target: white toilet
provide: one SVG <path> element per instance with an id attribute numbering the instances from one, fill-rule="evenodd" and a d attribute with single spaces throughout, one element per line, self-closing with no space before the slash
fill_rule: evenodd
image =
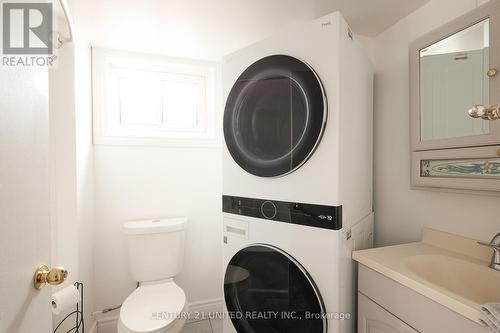
<path id="1" fill-rule="evenodd" d="M 185 322 L 185 311 L 187 311 L 186 298 L 184 291 L 174 282 L 173 278 L 178 275 L 182 268 L 184 250 L 185 234 L 187 218 L 166 219 L 126 222 L 123 227 L 127 240 L 129 260 L 132 277 L 139 282 L 138 288 L 130 294 L 122 304 L 118 324 L 118 333 L 179 333 L 183 327 Z"/>

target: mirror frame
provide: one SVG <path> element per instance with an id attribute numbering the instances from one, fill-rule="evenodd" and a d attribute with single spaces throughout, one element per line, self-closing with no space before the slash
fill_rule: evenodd
<path id="1" fill-rule="evenodd" d="M 497 68 L 500 72 L 500 0 L 490 0 L 489 2 L 456 19 L 424 36 L 411 43 L 409 51 L 410 71 L 410 139 L 412 152 L 439 149 L 459 148 L 468 147 L 500 144 L 500 120 L 490 123 L 490 134 L 421 141 L 420 134 L 421 130 L 420 113 L 420 51 L 425 48 L 430 46 L 486 19 L 490 18 L 490 68 Z M 490 104 L 500 104 L 500 74 L 490 81 Z"/>

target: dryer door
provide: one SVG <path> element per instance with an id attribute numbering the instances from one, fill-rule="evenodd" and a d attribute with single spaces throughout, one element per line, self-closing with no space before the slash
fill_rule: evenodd
<path id="1" fill-rule="evenodd" d="M 293 57 L 282 55 L 275 55 L 261 59 L 253 64 L 243 72 L 230 91 L 225 108 L 223 125 L 226 144 L 231 155 L 238 165 L 251 174 L 263 177 L 275 177 L 285 175 L 300 167 L 311 156 L 321 138 L 327 118 L 326 99 L 322 85 L 314 71 L 305 63 Z"/>
<path id="2" fill-rule="evenodd" d="M 239 333 L 284 333 L 324 333 L 327 329 L 327 324 L 324 305 L 320 294 L 311 278 L 302 266 L 290 256 L 277 248 L 266 245 L 254 245 L 239 251 L 231 260 L 226 271 L 224 281 L 224 290 L 226 306 L 233 324 Z"/>

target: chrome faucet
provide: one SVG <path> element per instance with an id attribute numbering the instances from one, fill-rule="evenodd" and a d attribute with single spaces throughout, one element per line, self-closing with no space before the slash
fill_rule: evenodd
<path id="1" fill-rule="evenodd" d="M 490 243 L 480 242 L 478 242 L 478 244 L 489 247 L 494 251 L 492 259 L 490 264 L 489 267 L 496 270 L 500 271 L 500 233 L 498 233 L 491 241 Z"/>

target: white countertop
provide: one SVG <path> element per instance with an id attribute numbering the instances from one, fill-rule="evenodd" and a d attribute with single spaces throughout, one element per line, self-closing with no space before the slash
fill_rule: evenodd
<path id="1" fill-rule="evenodd" d="M 491 250 L 478 246 L 474 240 L 429 229 L 424 229 L 422 241 L 414 243 L 363 250 L 353 252 L 352 258 L 356 261 L 440 304 L 474 321 L 479 323 L 479 312 L 480 306 L 483 302 L 490 301 L 493 294 L 494 301 L 500 301 L 496 299 L 500 293 L 500 273 L 488 268 L 489 261 L 491 257 Z M 481 286 L 474 285 L 474 290 L 464 290 L 460 293 L 452 292 L 453 288 L 445 288 L 446 280 L 446 275 L 439 271 L 439 267 L 435 268 L 433 272 L 429 272 L 430 275 L 438 276 L 443 284 L 439 285 L 430 282 L 421 272 L 415 270 L 414 258 L 424 258 L 429 255 L 440 260 L 447 260 L 451 262 L 464 263 L 466 268 L 471 268 L 476 276 L 486 274 L 489 282 L 498 280 L 498 290 L 493 290 L 491 294 L 489 290 L 481 290 Z M 456 281 L 453 287 L 457 288 Z M 451 278 L 450 287 L 453 282 Z"/>

